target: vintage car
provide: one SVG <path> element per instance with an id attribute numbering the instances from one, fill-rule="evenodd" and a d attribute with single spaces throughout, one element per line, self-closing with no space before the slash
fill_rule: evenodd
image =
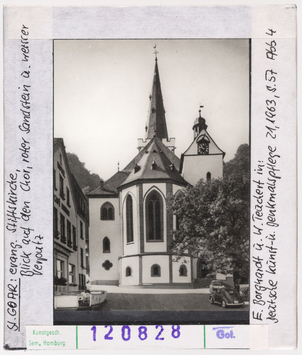
<path id="1" fill-rule="evenodd" d="M 236 291 L 235 288 L 228 284 L 222 281 L 213 280 L 209 288 L 210 292 L 209 300 L 211 304 L 212 304 L 216 303 L 220 305 L 224 308 L 228 306 L 242 306 L 243 302 L 240 296 Z"/>
<path id="2" fill-rule="evenodd" d="M 94 307 L 99 305 L 107 300 L 107 292 L 105 291 L 94 291 L 86 290 L 80 294 L 78 298 L 78 300 L 79 308 L 84 307 Z"/>

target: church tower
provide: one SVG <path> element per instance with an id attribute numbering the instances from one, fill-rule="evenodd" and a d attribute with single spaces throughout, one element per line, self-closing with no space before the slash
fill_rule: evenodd
<path id="1" fill-rule="evenodd" d="M 217 145 L 209 134 L 207 130 L 206 120 L 201 115 L 201 110 L 199 110 L 199 115 L 194 122 L 193 129 L 193 141 L 187 150 L 182 155 L 182 160 L 183 164 L 182 169 L 182 174 L 185 180 L 194 186 L 200 179 L 209 180 L 213 178 L 219 178 L 223 176 L 223 159 L 225 154 Z"/>
<path id="2" fill-rule="evenodd" d="M 154 137 L 158 137 L 173 153 L 175 149 L 175 138 L 168 139 L 168 133 L 166 121 L 165 112 L 163 101 L 158 67 L 157 56 L 155 59 L 155 65 L 153 77 L 151 93 L 149 97 L 150 101 L 149 112 L 149 117 L 147 125 L 145 127 L 145 139 L 138 139 L 138 149 L 140 150 L 146 146 L 150 141 Z"/>
<path id="3" fill-rule="evenodd" d="M 193 281 L 196 277 L 196 260 L 187 253 L 176 255 L 171 248 L 173 240 L 173 231 L 176 227 L 176 219 L 171 212 L 167 210 L 168 199 L 188 184 L 181 174 L 181 160 L 174 154 L 175 146 L 175 139 L 169 139 L 159 75 L 157 57 L 155 63 L 150 100 L 148 124 L 145 129 L 145 139 L 138 139 L 138 153 L 125 168 L 119 171 L 108 180 L 101 184 L 100 187 L 88 194 L 90 215 L 90 233 L 91 285 L 98 285 L 110 284 L 124 286 L 172 286 L 183 285 L 192 286 Z"/>

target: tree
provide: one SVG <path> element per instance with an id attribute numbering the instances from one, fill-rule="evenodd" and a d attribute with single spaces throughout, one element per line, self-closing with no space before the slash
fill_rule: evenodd
<path id="1" fill-rule="evenodd" d="M 85 163 L 82 163 L 79 159 L 77 155 L 73 153 L 67 153 L 67 157 L 70 169 L 81 189 L 88 187 L 89 187 L 89 192 L 97 188 L 100 184 L 100 179 L 99 175 L 95 174 L 91 174 L 85 167 Z"/>
<path id="2" fill-rule="evenodd" d="M 224 164 L 224 177 L 245 178 L 249 179 L 250 172 L 250 168 L 249 145 L 247 144 L 243 144 L 238 147 L 238 148 L 234 158 L 228 162 Z"/>
<path id="3" fill-rule="evenodd" d="M 233 273 L 236 285 L 241 278 L 248 276 L 249 264 L 249 152 L 248 145 L 240 145 L 233 160 L 225 164 L 225 170 L 224 177 L 220 179 L 213 179 L 209 181 L 200 180 L 195 186 L 190 186 L 178 192 L 168 203 L 168 209 L 176 215 L 178 228 L 174 233 L 173 249 L 179 253 L 188 252 L 192 255 L 204 259 L 209 269 L 226 273 Z"/>

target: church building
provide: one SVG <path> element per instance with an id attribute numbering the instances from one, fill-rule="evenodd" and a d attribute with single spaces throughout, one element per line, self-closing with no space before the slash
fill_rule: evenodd
<path id="1" fill-rule="evenodd" d="M 169 138 L 167 127 L 159 74 L 157 57 L 155 60 L 155 66 L 150 99 L 149 120 L 145 128 L 146 134 L 145 139 L 138 139 L 138 153 L 125 168 L 117 172 L 105 182 L 101 181 L 100 186 L 87 195 L 89 202 L 90 269 L 91 285 L 148 286 L 191 286 L 198 275 L 198 260 L 187 254 L 177 256 L 171 249 L 171 244 L 173 240 L 173 232 L 176 228 L 176 219 L 173 214 L 167 211 L 167 198 L 175 194 L 189 184 L 195 185 L 198 180 L 222 177 L 224 152 L 217 146 L 207 131 L 207 126 L 199 111 L 199 117 L 195 120 L 193 128 L 194 135 L 193 141 L 180 159 L 174 154 L 175 148 L 175 138 Z"/>

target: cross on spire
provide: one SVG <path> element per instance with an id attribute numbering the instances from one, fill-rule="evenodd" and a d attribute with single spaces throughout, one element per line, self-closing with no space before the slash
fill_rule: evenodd
<path id="1" fill-rule="evenodd" d="M 155 58 L 157 61 L 157 54 L 159 53 L 156 49 L 156 43 L 153 48 L 156 50 L 153 52 L 155 54 Z"/>

